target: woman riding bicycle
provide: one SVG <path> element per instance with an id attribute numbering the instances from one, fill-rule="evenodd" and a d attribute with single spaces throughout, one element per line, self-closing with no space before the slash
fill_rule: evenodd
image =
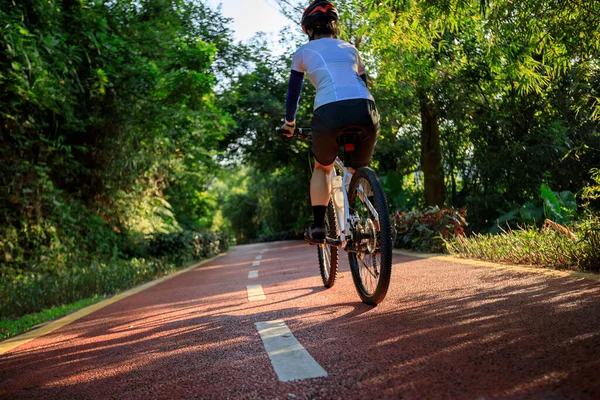
<path id="1" fill-rule="evenodd" d="M 305 240 L 313 245 L 323 243 L 326 235 L 324 221 L 331 190 L 330 176 L 340 145 L 338 138 L 347 127 L 359 128 L 363 133 L 356 141 L 350 165 L 354 170 L 369 164 L 379 131 L 379 115 L 372 96 L 367 87 L 367 77 L 364 65 L 357 49 L 349 43 L 338 39 L 338 12 L 331 2 L 324 0 L 315 0 L 304 11 L 301 22 L 302 28 L 309 38 L 309 42 L 298 49 L 293 57 L 287 97 L 285 122 L 281 129 L 288 132 L 290 137 L 294 132 L 296 113 L 305 72 L 316 91 L 313 117 L 311 123 L 313 139 L 312 150 L 315 160 L 315 165 L 310 185 L 310 194 L 314 217 L 314 223 L 306 230 Z"/>

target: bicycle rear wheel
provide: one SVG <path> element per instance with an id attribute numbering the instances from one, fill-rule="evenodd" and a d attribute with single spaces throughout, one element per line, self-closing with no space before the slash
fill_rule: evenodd
<path id="1" fill-rule="evenodd" d="M 370 168 L 365 167 L 357 170 L 350 183 L 349 196 L 350 217 L 355 219 L 351 227 L 353 239 L 347 249 L 349 253 L 349 261 L 354 283 L 360 297 L 365 304 L 377 305 L 384 299 L 387 293 L 391 276 L 392 256 L 392 238 L 388 207 L 384 192 L 377 176 Z M 367 204 L 367 198 L 378 215 L 378 220 Z"/>
<path id="2" fill-rule="evenodd" d="M 325 287 L 330 288 L 334 285 L 337 276 L 338 260 L 338 248 L 339 247 L 325 243 L 318 246 L 318 254 L 320 274 Z M 333 201 L 330 199 L 327 210 L 325 221 L 326 236 L 330 238 L 337 238 L 337 228 L 335 209 L 333 205 Z"/>

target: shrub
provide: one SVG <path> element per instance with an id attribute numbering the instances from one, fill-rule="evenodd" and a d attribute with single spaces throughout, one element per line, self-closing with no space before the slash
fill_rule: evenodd
<path id="1" fill-rule="evenodd" d="M 120 290 L 128 288 L 166 274 L 176 269 L 177 265 L 162 259 L 147 260 L 143 259 L 132 259 L 115 261 L 108 263 L 94 261 L 88 265 L 73 266 L 69 268 L 55 268 L 44 273 L 26 272 L 9 277 L 4 277 L 0 285 L 0 317 L 17 317 L 57 305 L 66 304 L 82 299 L 99 295 L 113 294 Z"/>
<path id="2" fill-rule="evenodd" d="M 168 234 L 157 234 L 144 244 L 139 242 L 140 252 L 153 258 L 129 258 L 125 259 L 111 255 L 105 255 L 84 251 L 76 251 L 76 246 L 64 245 L 56 250 L 55 254 L 48 251 L 37 259 L 26 262 L 22 260 L 18 263 L 5 263 L 0 266 L 0 317 L 13 318 L 54 306 L 72 302 L 97 295 L 109 295 L 167 274 L 186 264 L 226 251 L 229 244 L 225 235 L 216 233 L 204 233 L 193 231 L 185 231 Z"/>
<path id="3" fill-rule="evenodd" d="M 600 243 L 600 226 L 597 219 L 575 227 L 575 238 L 546 224 L 541 230 L 531 225 L 518 230 L 510 230 L 497 235 L 485 234 L 476 234 L 470 237 L 458 236 L 455 241 L 448 243 L 448 247 L 451 253 L 460 256 L 498 262 L 503 262 L 515 264 L 524 264 L 585 271 L 600 271 L 600 254 L 598 250 Z"/>
<path id="4" fill-rule="evenodd" d="M 419 210 L 408 212 L 397 212 L 394 217 L 394 225 L 396 232 L 395 247 L 414 249 L 423 251 L 438 252 L 446 252 L 446 241 L 452 240 L 464 234 L 464 230 L 467 225 L 466 218 L 466 209 L 429 207 L 423 210 Z"/>
<path id="5" fill-rule="evenodd" d="M 263 235 L 261 235 L 256 239 L 251 241 L 251 243 L 269 242 L 278 241 L 295 240 L 299 240 L 303 239 L 304 230 L 291 229 L 290 230 Z"/>
<path id="6" fill-rule="evenodd" d="M 174 258 L 184 262 L 194 260 L 210 257 L 225 251 L 228 249 L 228 242 L 227 238 L 224 234 L 216 233 L 208 233 L 191 230 L 185 230 L 180 232 L 158 233 L 152 235 L 147 246 L 149 254 L 154 257 L 159 257 Z"/>
<path id="7" fill-rule="evenodd" d="M 596 216 L 590 214 L 586 220 L 585 220 L 579 225 L 577 230 L 579 239 L 582 243 L 582 248 L 581 259 L 578 266 L 581 270 L 588 271 L 600 272 L 600 217 Z"/>

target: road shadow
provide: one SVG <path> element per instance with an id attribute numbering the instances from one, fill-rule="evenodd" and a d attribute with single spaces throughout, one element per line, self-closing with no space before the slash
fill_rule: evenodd
<path id="1" fill-rule="evenodd" d="M 149 296 L 136 296 L 114 304 L 62 331 L 64 342 L 57 342 L 51 335 L 38 341 L 39 346 L 4 355 L 0 360 L 0 397 L 14 399 L 37 398 L 215 398 L 287 398 L 291 392 L 302 398 L 356 398 L 541 399 L 600 399 L 600 285 L 594 282 L 396 256 L 390 298 L 375 309 L 359 302 L 337 301 L 336 290 L 348 289 L 352 279 L 329 290 L 314 284 L 314 259 L 310 267 L 279 275 L 280 286 L 267 286 L 274 301 L 248 303 L 239 271 L 247 247 L 224 259 L 164 283 Z M 329 377 L 289 383 L 277 382 L 253 323 L 283 318 L 299 341 L 328 373 Z M 263 258 L 265 263 L 283 258 L 280 253 L 295 250 L 296 244 L 284 243 Z M 241 288 L 238 292 L 220 283 L 230 280 Z M 292 261 L 306 260 L 306 255 L 292 255 Z M 235 377 L 248 376 L 253 377 L 241 383 Z M 197 297 L 199 284 L 202 288 L 202 298 Z M 265 247 L 252 245 L 255 252 Z M 302 283 L 290 289 L 291 283 Z"/>

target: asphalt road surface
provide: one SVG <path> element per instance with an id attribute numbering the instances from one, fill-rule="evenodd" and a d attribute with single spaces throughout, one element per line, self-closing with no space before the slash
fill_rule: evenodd
<path id="1" fill-rule="evenodd" d="M 354 288 L 345 253 L 341 258 L 341 275 L 332 290 L 323 288 L 318 272 L 316 249 L 296 241 L 234 247 L 229 253 L 191 271 L 119 301 L 70 324 L 0 355 L 0 399 L 165 399 L 178 398 L 227 399 L 600 399 L 600 283 L 592 281 L 395 255 L 392 280 L 386 300 L 375 308 L 362 304 Z"/>

